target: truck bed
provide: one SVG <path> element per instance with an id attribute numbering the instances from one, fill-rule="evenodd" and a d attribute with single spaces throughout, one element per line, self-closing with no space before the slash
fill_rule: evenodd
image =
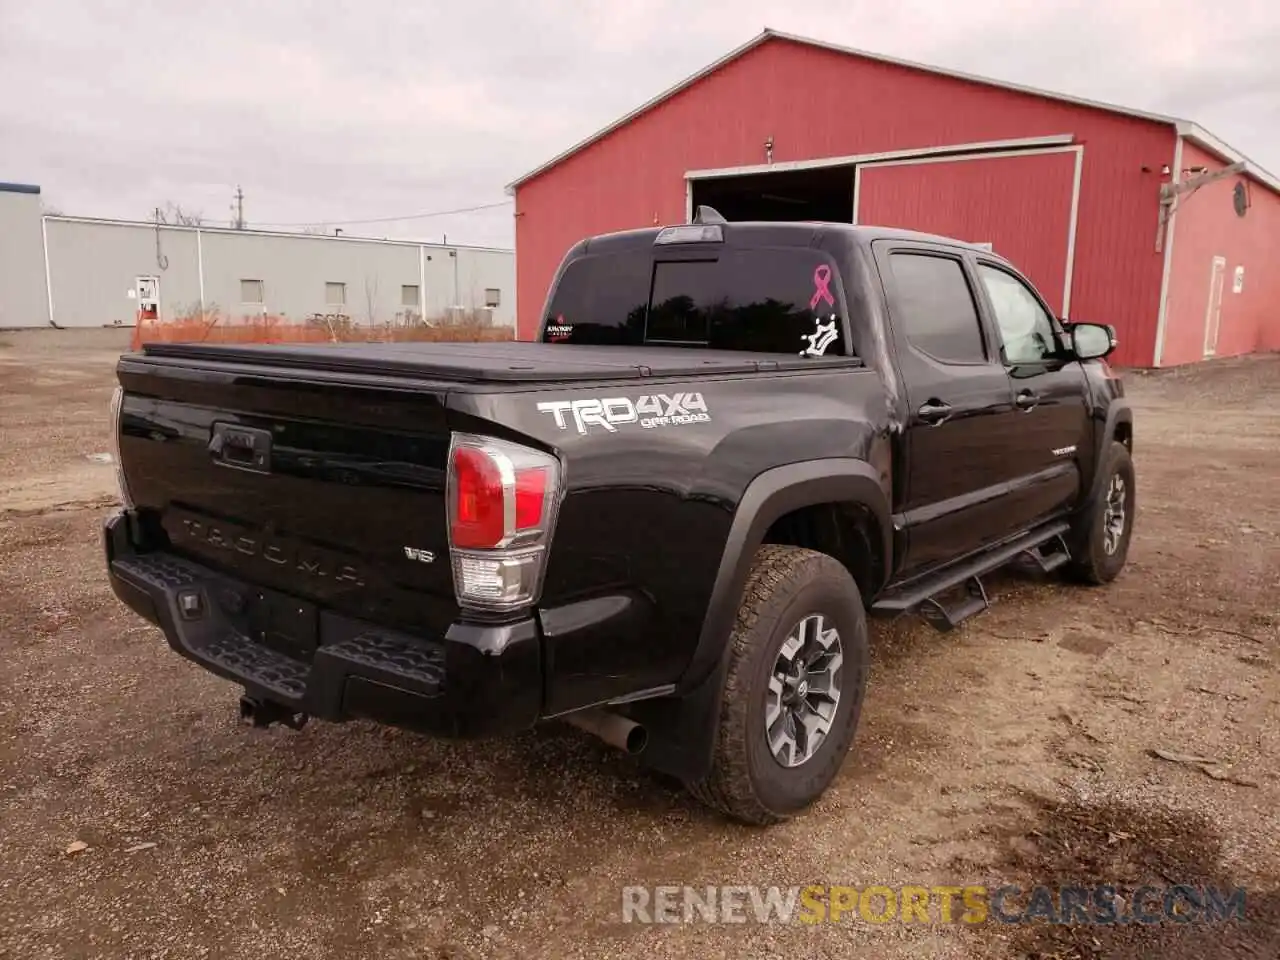
<path id="1" fill-rule="evenodd" d="M 696 375 L 732 375 L 820 368 L 827 369 L 862 366 L 855 357 L 810 357 L 674 347 L 570 345 L 514 341 L 510 342 L 456 343 L 424 342 L 247 345 L 154 343 L 143 346 L 143 356 L 196 362 L 269 367 L 457 382 L 535 383 Z"/>

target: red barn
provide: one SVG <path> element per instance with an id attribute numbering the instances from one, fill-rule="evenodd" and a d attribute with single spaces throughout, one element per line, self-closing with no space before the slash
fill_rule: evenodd
<path id="1" fill-rule="evenodd" d="M 1156 366 L 1280 348 L 1280 181 L 1192 122 L 950 72 L 766 30 L 755 39 L 508 186 L 516 205 L 517 315 L 520 337 L 536 336 L 549 283 L 564 252 L 583 236 L 639 226 L 685 222 L 696 204 L 710 204 L 729 219 L 828 220 L 912 228 L 988 244 L 1023 268 L 1063 317 L 1112 323 L 1119 332 L 1118 364 Z"/>

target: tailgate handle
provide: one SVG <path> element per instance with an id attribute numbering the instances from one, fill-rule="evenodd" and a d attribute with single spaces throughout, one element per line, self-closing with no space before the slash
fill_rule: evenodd
<path id="1" fill-rule="evenodd" d="M 271 435 L 269 431 L 227 423 L 214 423 L 212 430 L 212 436 L 207 448 L 216 464 L 262 473 L 269 473 L 271 468 Z"/>

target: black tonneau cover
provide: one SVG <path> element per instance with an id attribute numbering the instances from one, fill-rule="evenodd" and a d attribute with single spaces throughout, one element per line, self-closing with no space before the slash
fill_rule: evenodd
<path id="1" fill-rule="evenodd" d="M 331 372 L 468 382 L 548 382 L 692 375 L 718 375 L 862 366 L 856 357 L 803 357 L 784 354 L 749 354 L 739 351 L 637 346 L 597 346 L 510 341 L 450 343 L 428 342 L 245 345 L 155 343 L 143 345 L 144 356 L 230 364 L 307 369 Z"/>

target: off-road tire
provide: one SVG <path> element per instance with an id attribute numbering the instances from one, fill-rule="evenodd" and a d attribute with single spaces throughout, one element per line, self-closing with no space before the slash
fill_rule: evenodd
<path id="1" fill-rule="evenodd" d="M 729 643 L 729 661 L 715 738 L 712 767 L 706 779 L 685 784 L 691 793 L 704 803 L 741 822 L 756 825 L 774 824 L 803 811 L 823 794 L 837 774 L 851 746 L 864 698 L 869 661 L 866 615 L 856 583 L 843 564 L 827 555 L 799 547 L 764 545 L 756 553 Z M 781 647 L 790 632 L 805 616 L 819 613 L 838 629 L 842 648 L 841 693 L 828 735 L 809 759 L 797 767 L 785 767 L 775 759 L 767 741 L 764 722 L 765 692 Z"/>
<path id="2" fill-rule="evenodd" d="M 1114 440 L 1109 445 L 1099 468 L 1102 473 L 1099 495 L 1086 511 L 1079 516 L 1073 525 L 1071 544 L 1072 559 L 1065 568 L 1068 578 L 1085 584 L 1100 585 L 1113 581 L 1125 565 L 1133 528 L 1136 489 L 1134 469 L 1130 452 L 1123 443 Z M 1124 480 L 1124 525 L 1118 548 L 1109 555 L 1105 548 L 1105 532 L 1108 498 L 1113 478 L 1118 475 Z"/>

